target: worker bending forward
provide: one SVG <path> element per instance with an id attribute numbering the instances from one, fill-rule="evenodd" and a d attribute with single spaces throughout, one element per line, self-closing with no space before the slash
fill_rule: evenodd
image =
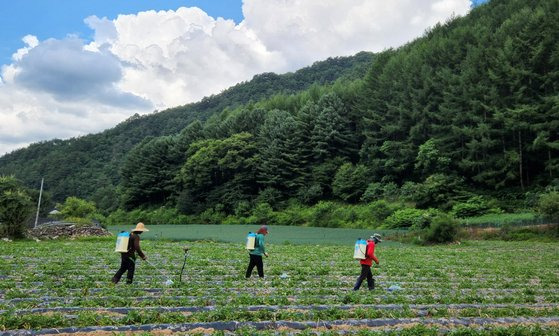
<path id="1" fill-rule="evenodd" d="M 116 273 L 112 279 L 112 282 L 115 284 L 119 282 L 123 274 L 127 271 L 127 277 L 126 284 L 132 284 L 135 270 L 136 252 L 144 261 L 147 258 L 143 252 L 140 247 L 140 236 L 142 232 L 149 231 L 144 224 L 140 222 L 136 226 L 130 235 L 128 243 L 128 252 L 121 252 L 121 264 L 120 268 Z"/>
<path id="2" fill-rule="evenodd" d="M 375 287 L 375 282 L 372 275 L 371 267 L 374 260 L 377 265 L 380 263 L 374 253 L 375 246 L 382 241 L 380 234 L 375 234 L 367 240 L 367 245 L 366 249 L 365 258 L 360 260 L 361 268 L 361 273 L 356 282 L 354 288 L 355 291 L 359 289 L 362 283 L 365 278 L 367 279 L 368 289 L 372 291 Z"/>
<path id="3" fill-rule="evenodd" d="M 268 234 L 268 230 L 266 225 L 262 225 L 258 231 L 255 240 L 255 248 L 249 252 L 250 261 L 246 273 L 246 279 L 250 278 L 252 271 L 255 266 L 257 267 L 259 277 L 262 278 L 264 277 L 263 264 L 262 255 L 268 257 L 268 255 L 265 251 L 264 242 L 264 236 Z"/>

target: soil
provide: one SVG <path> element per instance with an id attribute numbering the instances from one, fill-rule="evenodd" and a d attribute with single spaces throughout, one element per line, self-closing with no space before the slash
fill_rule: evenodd
<path id="1" fill-rule="evenodd" d="M 69 223 L 62 223 L 60 224 L 44 225 L 31 229 L 27 230 L 27 237 L 33 239 L 38 239 L 42 240 L 64 238 L 73 238 L 95 236 L 109 236 L 113 234 L 101 227 L 89 225 L 84 225 Z"/>

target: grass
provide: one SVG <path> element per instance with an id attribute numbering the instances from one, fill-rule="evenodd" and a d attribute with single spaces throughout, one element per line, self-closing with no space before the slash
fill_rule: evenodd
<path id="1" fill-rule="evenodd" d="M 466 218 L 461 220 L 462 225 L 466 226 L 489 227 L 500 227 L 506 225 L 520 226 L 524 225 L 545 224 L 544 220 L 538 218 L 535 213 L 529 212 L 524 212 L 522 213 L 515 213 L 493 214 L 488 214 L 480 216 Z"/>
<path id="2" fill-rule="evenodd" d="M 269 233 L 266 237 L 266 241 L 273 244 L 294 244 L 341 245 L 352 246 L 357 238 L 366 238 L 370 236 L 374 233 L 379 233 L 384 236 L 396 231 L 394 230 L 352 229 L 284 226 L 270 226 Z M 256 232 L 260 226 L 256 225 L 193 225 L 147 225 L 150 231 L 142 234 L 142 239 L 161 239 L 178 241 L 183 240 L 191 241 L 198 240 L 208 240 L 224 242 L 244 242 L 246 236 L 249 231 Z M 117 233 L 123 230 L 131 230 L 135 226 L 111 226 L 107 229 L 113 233 Z M 390 244 L 397 244 L 394 241 Z"/>

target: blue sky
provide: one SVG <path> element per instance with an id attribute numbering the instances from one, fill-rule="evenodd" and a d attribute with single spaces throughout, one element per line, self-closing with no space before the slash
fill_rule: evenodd
<path id="1" fill-rule="evenodd" d="M 142 115 L 197 101 L 264 72 L 283 73 L 296 70 L 329 57 L 353 55 L 360 51 L 378 52 L 390 48 L 396 48 L 422 35 L 428 28 L 453 16 L 467 15 L 473 6 L 485 1 L 457 0 L 137 0 L 13 0 L 2 2 L 0 13 L 0 155 L 35 142 L 57 138 L 66 139 L 110 128 L 137 113 Z"/>
<path id="2" fill-rule="evenodd" d="M 6 64 L 10 62 L 11 56 L 15 51 L 23 46 L 22 38 L 29 34 L 36 36 L 40 41 L 49 38 L 63 38 L 69 34 L 73 34 L 88 40 L 92 38 L 93 31 L 84 23 L 84 19 L 92 15 L 114 19 L 120 14 L 131 14 L 149 10 L 173 10 L 182 6 L 189 7 L 199 7 L 212 16 L 232 19 L 238 23 L 243 19 L 241 7 L 242 0 L 91 0 L 9 0 L 2 1 L 0 13 L 0 64 Z"/>

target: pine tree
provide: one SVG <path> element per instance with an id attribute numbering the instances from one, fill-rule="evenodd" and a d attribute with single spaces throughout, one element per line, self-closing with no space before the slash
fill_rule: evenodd
<path id="1" fill-rule="evenodd" d="M 297 134 L 298 131 L 296 119 L 287 112 L 278 110 L 269 111 L 269 113 L 260 130 L 259 137 L 259 156 L 260 162 L 258 168 L 258 183 L 265 188 L 270 187 L 278 190 L 286 196 L 294 195 L 303 183 L 304 172 L 304 165 L 301 161 L 300 143 Z"/>

